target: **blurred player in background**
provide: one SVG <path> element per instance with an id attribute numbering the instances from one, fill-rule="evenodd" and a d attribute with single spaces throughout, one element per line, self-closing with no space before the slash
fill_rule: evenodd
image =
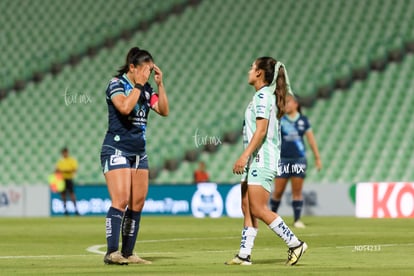
<path id="1" fill-rule="evenodd" d="M 194 172 L 194 183 L 208 182 L 209 180 L 209 175 L 207 171 L 206 172 L 206 167 L 205 162 L 201 161 L 198 163 L 198 167 Z"/>
<path id="2" fill-rule="evenodd" d="M 167 116 L 169 112 L 168 100 L 163 82 L 163 74 L 159 67 L 154 64 L 151 54 L 147 51 L 135 47 L 130 49 L 127 55 L 125 65 L 121 67 L 117 74 L 110 82 L 106 91 L 106 99 L 108 107 L 108 129 L 101 149 L 101 162 L 112 204 L 106 215 L 106 228 L 107 252 L 103 260 L 107 264 L 147 264 L 152 263 L 137 256 L 133 252 L 139 229 L 141 215 L 148 189 L 149 174 L 148 169 L 148 160 L 146 152 L 146 129 L 148 114 L 151 109 L 163 116 Z M 154 79 L 158 89 L 158 95 L 154 92 L 147 80 L 154 71 Z M 122 245 L 121 252 L 118 251 L 120 232 L 122 232 Z"/>
<path id="3" fill-rule="evenodd" d="M 280 166 L 280 173 L 275 180 L 275 186 L 270 203 L 272 211 L 277 212 L 280 204 L 281 199 L 287 184 L 290 178 L 292 189 L 292 204 L 294 215 L 294 227 L 299 228 L 305 228 L 304 223 L 300 220 L 303 204 L 302 190 L 307 167 L 307 162 L 303 137 L 306 136 L 309 144 L 313 152 L 315 160 L 315 165 L 318 170 L 322 169 L 322 165 L 316 141 L 307 117 L 301 114 L 300 105 L 296 97 L 292 95 L 288 95 L 286 99 L 285 114 L 281 119 L 281 134 L 282 140 Z"/>
<path id="4" fill-rule="evenodd" d="M 61 173 L 63 177 L 65 184 L 65 189 L 61 193 L 61 197 L 63 202 L 64 210 L 64 214 L 67 215 L 69 214 L 66 207 L 67 194 L 69 194 L 70 198 L 73 203 L 76 215 L 80 215 L 77 209 L 76 201 L 76 197 L 74 191 L 74 179 L 76 172 L 78 168 L 78 164 L 75 158 L 69 156 L 69 151 L 66 147 L 61 150 L 62 158 L 57 162 L 56 167 L 56 172 Z"/>
<path id="5" fill-rule="evenodd" d="M 295 265 L 307 249 L 307 244 L 299 240 L 289 228 L 278 214 L 269 209 L 268 204 L 273 181 L 277 173 L 278 163 L 280 152 L 280 139 L 279 120 L 284 114 L 286 93 L 291 90 L 285 66 L 271 57 L 261 57 L 254 61 L 248 74 L 248 83 L 254 87 L 256 91 L 246 110 L 243 131 L 244 151 L 234 165 L 233 172 L 237 174 L 243 174 L 242 181 L 242 209 L 244 216 L 244 222 L 239 253 L 232 259 L 225 263 L 231 265 L 251 265 L 251 253 L 258 230 L 258 219 L 262 220 L 269 228 L 288 245 L 288 258 L 286 264 Z"/>

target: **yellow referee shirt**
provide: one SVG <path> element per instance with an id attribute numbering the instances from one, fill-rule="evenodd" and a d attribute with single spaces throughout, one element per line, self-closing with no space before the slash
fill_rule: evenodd
<path id="1" fill-rule="evenodd" d="M 61 172 L 65 180 L 66 179 L 73 179 L 78 166 L 77 162 L 74 158 L 70 157 L 66 157 L 59 160 L 56 166 L 56 169 Z"/>

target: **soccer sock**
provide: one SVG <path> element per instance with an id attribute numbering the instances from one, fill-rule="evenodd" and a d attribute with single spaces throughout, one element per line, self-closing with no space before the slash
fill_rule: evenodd
<path id="1" fill-rule="evenodd" d="M 75 213 L 78 213 L 77 204 L 76 205 L 76 200 L 74 200 L 73 203 L 75 211 Z"/>
<path id="2" fill-rule="evenodd" d="M 276 200 L 271 198 L 270 201 L 270 206 L 272 211 L 276 213 L 277 213 L 279 206 L 281 201 L 280 200 Z"/>
<path id="3" fill-rule="evenodd" d="M 249 227 L 244 227 L 242 231 L 242 235 L 239 253 L 238 256 L 242 258 L 247 258 L 247 256 L 251 255 L 252 250 L 254 245 L 254 241 L 256 237 L 258 230 L 257 228 Z"/>
<path id="4" fill-rule="evenodd" d="M 111 206 L 107 213 L 106 220 L 106 228 L 107 250 L 107 254 L 109 254 L 118 250 L 119 244 L 119 240 L 121 224 L 122 219 L 123 215 L 123 212 L 119 210 L 112 207 Z"/>
<path id="5" fill-rule="evenodd" d="M 289 248 L 294 247 L 300 245 L 300 241 L 298 239 L 285 223 L 282 218 L 279 215 L 273 222 L 268 225 L 270 229 L 276 233 L 279 237 L 283 239 Z"/>
<path id="6" fill-rule="evenodd" d="M 293 200 L 292 203 L 292 205 L 294 213 L 294 220 L 295 222 L 299 220 L 300 219 L 303 205 L 303 200 Z"/>
<path id="7" fill-rule="evenodd" d="M 135 245 L 138 234 L 141 216 L 141 212 L 138 212 L 127 209 L 124 218 L 122 222 L 122 254 L 127 257 L 133 254 L 133 250 Z"/>

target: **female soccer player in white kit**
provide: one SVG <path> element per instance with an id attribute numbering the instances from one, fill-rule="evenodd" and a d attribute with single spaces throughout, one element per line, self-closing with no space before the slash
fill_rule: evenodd
<path id="1" fill-rule="evenodd" d="M 288 247 L 288 259 L 286 264 L 295 265 L 307 249 L 307 244 L 297 238 L 278 214 L 271 211 L 268 206 L 269 198 L 274 179 L 277 173 L 280 156 L 280 137 L 279 120 L 284 114 L 285 97 L 290 88 L 285 66 L 271 57 L 262 57 L 254 60 L 248 75 L 248 81 L 256 90 L 252 100 L 246 110 L 243 130 L 244 144 L 244 151 L 234 165 L 232 173 L 243 174 L 242 183 L 242 208 L 244 216 L 244 224 L 239 253 L 232 259 L 224 264 L 233 265 L 251 265 L 250 257 L 258 227 L 257 218 L 266 223 L 273 232 L 285 241 Z"/>

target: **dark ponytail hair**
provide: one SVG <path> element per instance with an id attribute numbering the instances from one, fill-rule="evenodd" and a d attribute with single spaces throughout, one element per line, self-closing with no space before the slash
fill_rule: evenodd
<path id="1" fill-rule="evenodd" d="M 129 67 L 131 63 L 135 66 L 140 65 L 145 62 L 149 62 L 153 61 L 153 57 L 152 56 L 148 51 L 141 49 L 137 47 L 132 47 L 129 51 L 127 55 L 125 64 L 116 72 L 118 72 L 117 77 L 121 76 L 129 71 Z"/>
<path id="2" fill-rule="evenodd" d="M 274 58 L 270 57 L 261 57 L 256 60 L 256 65 L 257 69 L 263 69 L 265 74 L 264 76 L 264 80 L 269 86 L 273 80 L 276 73 L 277 73 L 276 82 L 277 84 L 274 93 L 276 97 L 276 104 L 278 108 L 277 114 L 277 118 L 280 119 L 285 113 L 285 100 L 287 92 L 287 87 L 284 68 L 281 66 L 278 72 L 275 71 L 275 66 L 277 62 Z"/>

